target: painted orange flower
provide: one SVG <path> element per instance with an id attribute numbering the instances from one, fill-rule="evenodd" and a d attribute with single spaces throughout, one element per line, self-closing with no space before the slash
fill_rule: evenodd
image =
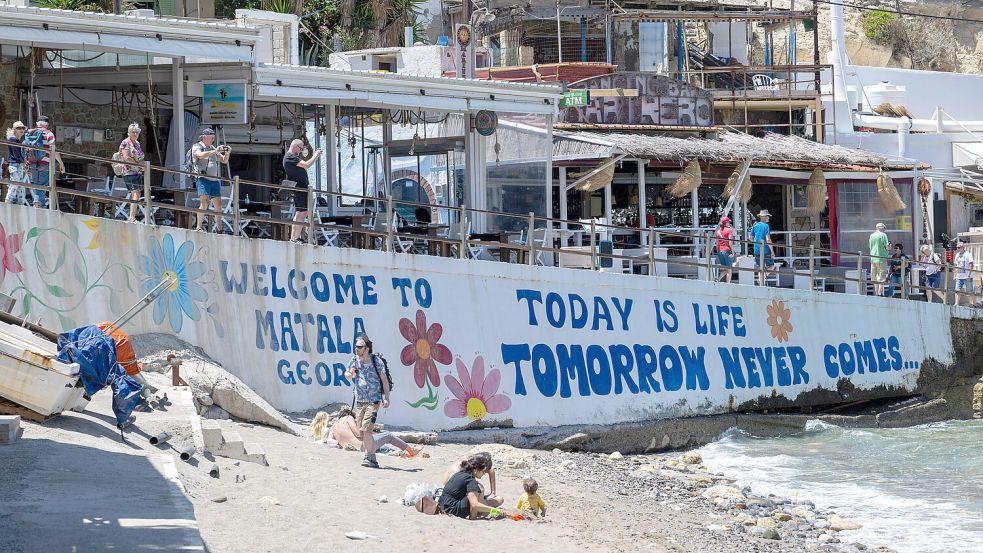
<path id="1" fill-rule="evenodd" d="M 771 336 L 780 342 L 787 342 L 789 339 L 789 335 L 792 331 L 793 327 L 790 321 L 790 309 L 786 308 L 783 301 L 772 300 L 772 304 L 766 307 L 768 315 L 767 322 L 771 329 Z"/>
<path id="2" fill-rule="evenodd" d="M 417 310 L 415 324 L 407 318 L 402 318 L 399 322 L 399 332 L 410 343 L 401 350 L 400 361 L 407 366 L 414 366 L 414 373 L 415 381 L 419 388 L 423 388 L 428 378 L 433 386 L 440 386 L 440 380 L 435 361 L 448 366 L 453 360 L 451 352 L 445 345 L 438 343 L 442 335 L 442 326 L 438 323 L 427 326 L 426 313 L 422 310 Z"/>
<path id="3" fill-rule="evenodd" d="M 107 224 L 109 220 L 102 218 L 91 218 L 83 220 L 84 226 L 90 230 L 93 234 L 91 239 L 85 249 L 90 250 L 102 248 L 104 238 L 107 230 Z M 119 245 L 124 247 L 129 246 L 130 243 L 128 231 L 117 234 L 121 241 Z"/>

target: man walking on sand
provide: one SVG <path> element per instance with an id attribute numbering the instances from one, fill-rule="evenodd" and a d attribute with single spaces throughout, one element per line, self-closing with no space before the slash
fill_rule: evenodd
<path id="1" fill-rule="evenodd" d="M 384 363 L 373 352 L 372 343 L 363 333 L 355 340 L 355 355 L 349 364 L 346 376 L 352 383 L 355 395 L 355 423 L 361 432 L 362 443 L 365 455 L 361 466 L 379 468 L 376 456 L 376 445 L 373 432 L 380 407 L 388 409 L 390 392 L 387 379 L 383 377 Z"/>
<path id="2" fill-rule="evenodd" d="M 869 237 L 869 251 L 871 258 L 871 281 L 874 286 L 874 296 L 883 296 L 887 274 L 887 262 L 889 241 L 887 236 L 884 232 L 886 226 L 882 223 L 876 223 L 875 230 Z"/>

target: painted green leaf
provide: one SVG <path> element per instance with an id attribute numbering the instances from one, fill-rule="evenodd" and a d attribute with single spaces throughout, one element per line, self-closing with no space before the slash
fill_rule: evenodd
<path id="1" fill-rule="evenodd" d="M 79 237 L 79 232 L 76 226 L 73 224 L 68 226 L 68 233 L 73 242 L 77 244 Z"/>
<path id="2" fill-rule="evenodd" d="M 30 311 L 30 306 L 31 300 L 33 296 L 29 293 L 24 296 L 23 300 L 22 309 L 22 317 L 26 317 Z"/>
<path id="3" fill-rule="evenodd" d="M 67 330 L 71 329 L 75 327 L 75 325 L 72 319 L 61 313 L 58 314 L 62 326 L 62 330 Z"/>
<path id="4" fill-rule="evenodd" d="M 56 297 L 62 298 L 71 297 L 71 293 L 66 290 L 58 285 L 48 284 L 47 288 L 50 294 Z"/>
<path id="5" fill-rule="evenodd" d="M 25 242 L 33 238 L 37 237 L 40 231 L 39 231 L 38 227 L 32 227 L 28 232 L 25 238 Z"/>
<path id="6" fill-rule="evenodd" d="M 52 272 L 56 272 L 61 268 L 65 261 L 66 255 L 66 248 L 62 247 L 59 253 L 54 266 L 52 269 Z"/>
<path id="7" fill-rule="evenodd" d="M 35 248 L 35 254 L 38 261 L 39 268 L 43 271 L 47 271 L 48 267 L 46 254 L 42 248 Z"/>
<path id="8" fill-rule="evenodd" d="M 124 272 L 123 270 L 125 281 L 125 283 L 128 290 L 132 292 L 134 291 L 130 278 L 130 271 L 128 268 L 124 267 Z"/>
<path id="9" fill-rule="evenodd" d="M 109 300 L 111 312 L 115 315 L 121 314 L 122 310 L 119 299 L 119 295 L 112 288 L 108 288 L 109 292 Z"/>
<path id="10" fill-rule="evenodd" d="M 86 278 L 79 264 L 77 263 L 73 265 L 74 274 L 79 284 L 85 287 L 86 282 Z"/>

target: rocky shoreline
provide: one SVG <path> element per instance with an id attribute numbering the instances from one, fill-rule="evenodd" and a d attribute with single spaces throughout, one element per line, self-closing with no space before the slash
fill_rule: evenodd
<path id="1" fill-rule="evenodd" d="M 503 461 L 508 469 L 611 492 L 610 500 L 624 500 L 624 496 L 643 498 L 675 512 L 687 511 L 705 521 L 703 535 L 675 536 L 681 545 L 704 551 L 821 551 L 849 553 L 894 553 L 889 547 L 867 545 L 852 539 L 848 531 L 859 529 L 861 524 L 838 517 L 834 511 L 818 509 L 810 500 L 792 500 L 772 495 L 758 495 L 749 487 L 739 487 L 731 476 L 709 472 L 698 452 L 693 451 L 674 456 L 573 453 L 555 449 L 551 452 L 541 452 L 515 457 L 505 454 Z"/>

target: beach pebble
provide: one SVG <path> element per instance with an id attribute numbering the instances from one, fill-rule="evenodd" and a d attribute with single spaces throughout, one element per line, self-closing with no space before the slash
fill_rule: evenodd
<path id="1" fill-rule="evenodd" d="M 702 493 L 702 496 L 709 499 L 720 497 L 735 500 L 744 500 L 744 493 L 732 486 L 720 485 L 716 485 L 708 488 Z"/>
<path id="2" fill-rule="evenodd" d="M 822 543 L 839 543 L 840 540 L 834 536 L 830 534 L 824 533 L 819 536 L 818 540 Z"/>
<path id="3" fill-rule="evenodd" d="M 773 517 L 777 520 L 782 522 L 789 521 L 793 519 L 792 515 L 784 512 L 778 512 L 773 514 Z"/>
<path id="4" fill-rule="evenodd" d="M 829 518 L 829 528 L 834 531 L 839 531 L 856 530 L 862 528 L 862 524 L 852 521 L 846 520 L 834 515 Z"/>
<path id="5" fill-rule="evenodd" d="M 228 498 L 224 495 L 219 495 L 211 498 L 212 503 L 213 502 L 218 503 L 226 502 Z"/>
<path id="6" fill-rule="evenodd" d="M 766 527 L 759 527 L 761 526 L 752 528 L 749 532 L 753 535 L 765 539 L 776 540 L 780 540 L 781 538 L 778 532 L 774 528 Z"/>
<path id="7" fill-rule="evenodd" d="M 364 540 L 372 538 L 375 539 L 379 539 L 362 531 L 351 531 L 346 533 L 345 532 L 345 537 L 352 540 Z"/>
<path id="8" fill-rule="evenodd" d="M 377 501 L 380 503 L 385 504 L 383 503 L 388 503 L 388 497 L 384 495 L 377 499 Z"/>
<path id="9" fill-rule="evenodd" d="M 756 525 L 759 527 L 773 527 L 776 525 L 776 521 L 770 517 L 761 517 L 756 520 Z"/>
<path id="10" fill-rule="evenodd" d="M 686 464 L 691 465 L 698 465 L 702 463 L 702 458 L 699 453 L 695 452 L 689 452 L 681 455 L 681 461 Z"/>
<path id="11" fill-rule="evenodd" d="M 258 499 L 259 502 L 267 503 L 271 505 L 279 505 L 281 504 L 278 498 L 271 496 L 264 496 Z"/>
<path id="12" fill-rule="evenodd" d="M 571 470 L 575 468 L 576 468 L 576 463 L 572 460 L 567 459 L 569 460 L 565 460 L 560 464 L 560 468 L 566 470 Z"/>
<path id="13" fill-rule="evenodd" d="M 616 451 L 611 453 L 608 457 L 609 459 L 613 461 L 622 460 L 623 456 L 620 452 Z"/>
<path id="14" fill-rule="evenodd" d="M 700 483 L 711 483 L 714 481 L 713 478 L 703 474 L 697 474 L 691 479 L 695 482 Z"/>
<path id="15" fill-rule="evenodd" d="M 717 524 L 713 525 L 709 525 L 708 528 L 711 532 L 724 533 L 729 529 L 725 526 L 721 525 L 715 525 Z"/>
<path id="16" fill-rule="evenodd" d="M 830 523 L 828 520 L 822 519 L 818 519 L 813 523 L 813 527 L 817 529 L 825 529 L 830 527 Z"/>

